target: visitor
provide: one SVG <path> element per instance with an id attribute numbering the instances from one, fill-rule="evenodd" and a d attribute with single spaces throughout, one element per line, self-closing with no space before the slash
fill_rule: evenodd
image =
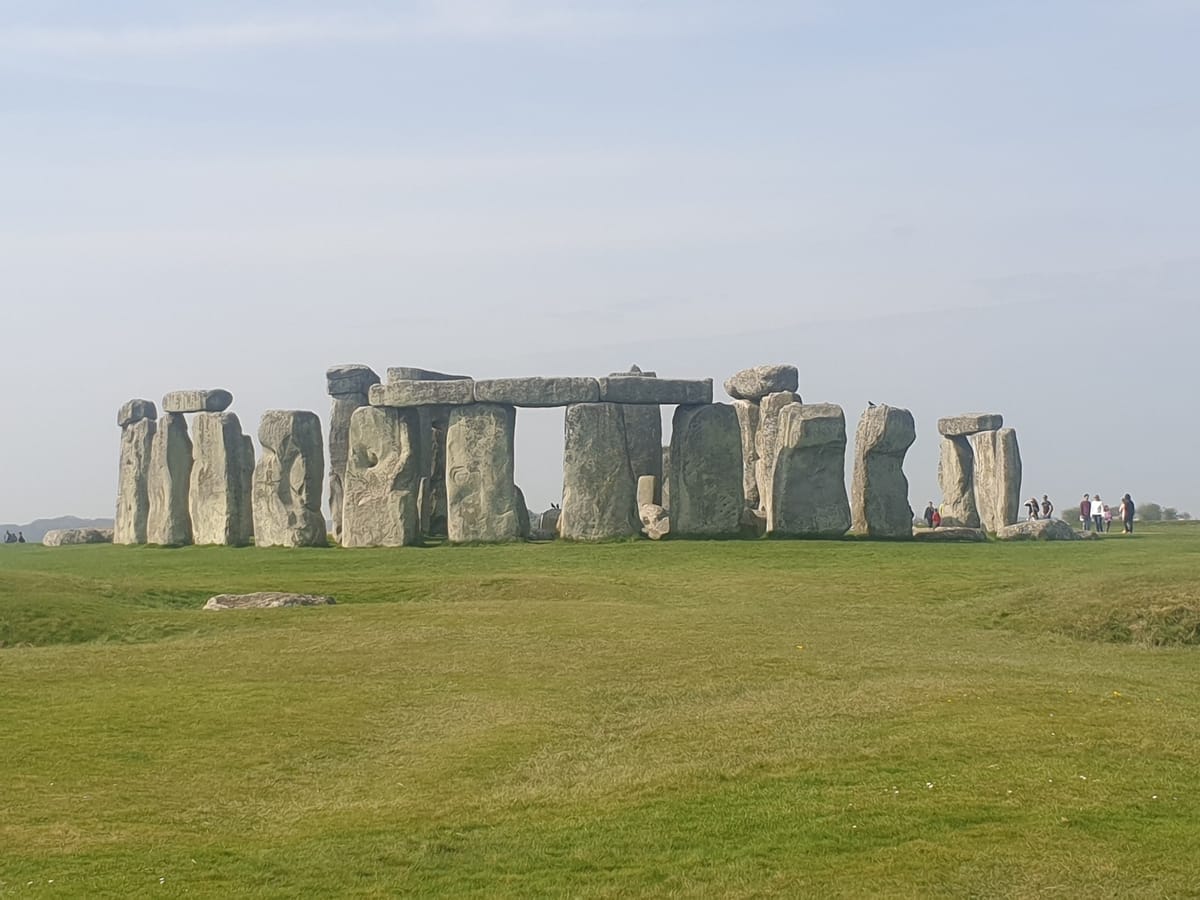
<path id="1" fill-rule="evenodd" d="M 1039 504 L 1035 498 L 1029 498 L 1031 499 L 1024 504 L 1027 512 L 1027 516 L 1030 521 L 1038 519 Z"/>
<path id="2" fill-rule="evenodd" d="M 1134 503 L 1127 492 L 1122 499 L 1119 512 L 1123 522 L 1123 533 L 1128 534 L 1133 534 L 1133 524 L 1135 508 Z"/>
<path id="3" fill-rule="evenodd" d="M 1044 494 L 1042 501 L 1042 519 L 1050 519 L 1054 510 L 1054 507 L 1051 501 L 1049 501 L 1048 496 Z"/>
<path id="4" fill-rule="evenodd" d="M 927 527 L 932 528 L 933 526 L 934 517 L 937 513 L 933 503 L 933 501 L 929 501 L 928 505 L 924 512 L 924 518 Z"/>
<path id="5" fill-rule="evenodd" d="M 932 514 L 931 523 L 931 527 L 936 529 L 936 528 L 940 527 L 941 521 L 941 517 L 940 512 L 936 509 L 934 509 Z"/>
<path id="6" fill-rule="evenodd" d="M 17 543 L 27 543 L 23 535 L 23 532 L 18 532 Z"/>
<path id="7" fill-rule="evenodd" d="M 1113 516 L 1111 509 L 1106 502 L 1103 506 L 1103 511 L 1104 531 L 1107 533 L 1111 528 L 1111 524 Z"/>
<path id="8" fill-rule="evenodd" d="M 1079 518 L 1081 525 L 1081 530 L 1086 531 L 1090 531 L 1091 513 L 1091 508 L 1090 495 L 1085 492 L 1079 506 Z"/>
<path id="9" fill-rule="evenodd" d="M 1100 494 L 1093 495 L 1090 507 L 1091 509 L 1091 516 L 1095 530 L 1098 534 L 1103 531 L 1104 507 Z"/>

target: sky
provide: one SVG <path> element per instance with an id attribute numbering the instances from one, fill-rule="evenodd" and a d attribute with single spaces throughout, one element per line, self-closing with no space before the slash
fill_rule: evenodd
<path id="1" fill-rule="evenodd" d="M 249 434 L 266 408 L 328 410 L 323 371 L 332 364 L 410 365 L 482 377 L 605 374 L 636 364 L 666 376 L 715 379 L 756 363 L 795 363 L 804 400 L 842 403 L 851 433 L 868 400 L 912 409 L 919 435 L 905 462 L 914 510 L 937 498 L 937 417 L 971 411 L 1000 412 L 1019 434 L 1027 495 L 1048 493 L 1062 509 L 1088 490 L 1200 512 L 1195 462 L 1200 420 L 1187 412 L 1197 375 L 1200 269 L 1200 3 L 1192 0 L 1039 0 L 986 4 L 802 0 L 347 2 L 10 0 L 0 4 L 0 415 L 0 522 L 61 515 L 112 516 L 120 435 L 114 417 L 122 401 L 193 387 L 226 387 Z M 562 410 L 519 412 L 516 478 L 536 510 L 560 497 Z"/>

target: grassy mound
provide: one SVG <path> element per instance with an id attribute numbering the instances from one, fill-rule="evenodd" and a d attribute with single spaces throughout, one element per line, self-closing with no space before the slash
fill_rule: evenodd
<path id="1" fill-rule="evenodd" d="M 199 896 L 874 896 L 1184 896 L 1200 881 L 1193 845 L 1200 806 L 1200 697 L 1194 689 L 1199 534 L 1165 528 L 1132 539 L 1063 544 L 907 545 L 865 542 L 699 542 L 520 546 L 381 551 L 89 547 L 0 549 L 0 756 L 0 895 L 139 896 L 160 890 Z M 272 589 L 335 595 L 336 607 L 213 613 L 199 608 L 214 593 Z M 1134 637 L 1116 643 L 1075 629 L 1115 617 Z"/>

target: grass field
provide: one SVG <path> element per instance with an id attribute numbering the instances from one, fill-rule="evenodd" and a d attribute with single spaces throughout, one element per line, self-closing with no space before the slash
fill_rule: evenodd
<path id="1" fill-rule="evenodd" d="M 342 550 L 0 546 L 0 895 L 29 896 L 793 896 L 1200 897 L 1200 527 L 1167 527 L 1077 544 L 924 545 L 856 542 L 682 542 L 346 551 Z M 214 613 L 198 609 L 210 594 L 263 589 L 333 593 L 337 607 Z"/>

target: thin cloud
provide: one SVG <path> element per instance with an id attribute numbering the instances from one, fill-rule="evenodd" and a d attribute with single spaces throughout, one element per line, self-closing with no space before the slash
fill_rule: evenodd
<path id="1" fill-rule="evenodd" d="M 235 22 L 168 25 L 128 25 L 105 27 L 64 27 L 30 26 L 0 27 L 0 54 L 79 56 L 137 56 L 184 53 L 202 53 L 318 45 L 384 45 L 431 39 L 490 41 L 637 38 L 666 37 L 766 24 L 761 11 L 748 17 L 733 4 L 686 4 L 652 8 L 614 4 L 511 3 L 500 0 L 473 0 L 469 2 L 437 2 L 402 15 L 374 18 L 344 16 L 301 19 L 255 19 Z M 777 18 L 796 19 L 795 11 L 781 11 Z"/>

